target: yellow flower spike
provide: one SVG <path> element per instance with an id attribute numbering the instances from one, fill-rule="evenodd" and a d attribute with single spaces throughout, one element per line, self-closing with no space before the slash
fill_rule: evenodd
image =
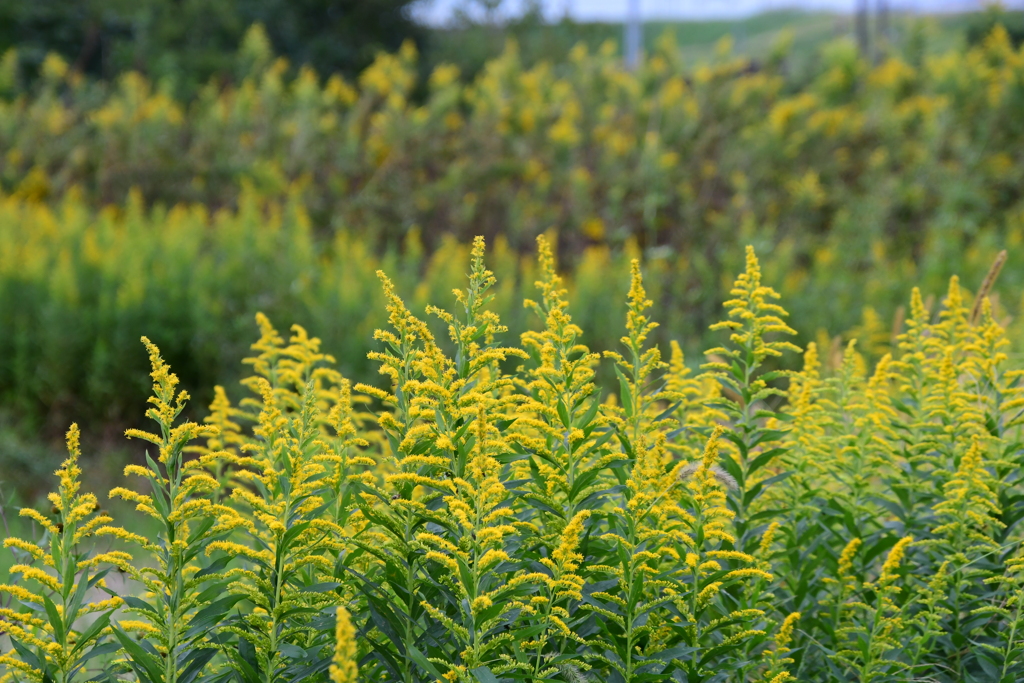
<path id="1" fill-rule="evenodd" d="M 906 553 L 907 548 L 913 541 L 912 537 L 907 536 L 902 538 L 893 546 L 886 558 L 881 571 L 879 582 L 886 582 L 891 581 L 896 578 L 896 573 L 902 563 Z"/>
<path id="2" fill-rule="evenodd" d="M 759 554 L 763 557 L 767 557 L 770 552 L 776 536 L 781 526 L 779 522 L 773 520 L 769 525 L 762 536 L 759 547 Z"/>
<path id="3" fill-rule="evenodd" d="M 732 298 L 724 303 L 730 319 L 711 325 L 710 330 L 733 330 L 729 340 L 741 348 L 750 348 L 754 363 L 759 364 L 768 356 L 781 356 L 784 350 L 800 352 L 800 348 L 786 341 L 767 341 L 764 336 L 771 333 L 796 334 L 782 319 L 789 314 L 780 306 L 769 301 L 781 297 L 773 288 L 762 285 L 760 266 L 753 248 L 749 245 L 746 250 L 746 267 L 744 272 L 738 276 L 731 291 Z M 707 354 L 718 354 L 741 358 L 742 352 L 737 349 L 718 348 L 709 350 Z M 727 368 L 721 363 L 713 362 L 705 365 L 708 369 L 721 370 Z"/>
<path id="4" fill-rule="evenodd" d="M 576 551 L 583 528 L 584 521 L 589 518 L 591 513 L 588 509 L 577 512 L 562 532 L 559 546 L 552 552 L 552 557 L 563 573 L 572 574 L 578 567 L 583 558 Z"/>
<path id="5" fill-rule="evenodd" d="M 174 421 L 188 398 L 187 392 L 175 392 L 179 381 L 176 375 L 170 372 L 170 368 L 163 360 L 157 346 L 145 337 L 140 338 L 148 351 L 150 361 L 154 395 L 149 400 L 155 407 L 148 410 L 146 414 L 156 421 L 169 424 Z"/>
<path id="6" fill-rule="evenodd" d="M 947 296 L 943 302 L 944 307 L 939 316 L 940 322 L 936 330 L 947 345 L 957 345 L 965 342 L 970 324 L 970 312 L 965 303 L 958 277 L 954 275 L 950 280 Z"/>
<path id="7" fill-rule="evenodd" d="M 853 578 L 853 562 L 863 542 L 860 538 L 852 538 L 846 545 L 839 556 L 838 565 L 838 576 L 844 579 Z"/>
<path id="8" fill-rule="evenodd" d="M 971 445 L 963 456 L 957 470 L 945 485 L 943 499 L 933 507 L 942 523 L 931 531 L 935 536 L 945 540 L 944 546 L 949 553 L 961 554 L 970 551 L 996 551 L 1000 546 L 993 536 L 1005 525 L 999 518 L 1001 511 L 994 483 L 984 464 L 985 451 L 982 438 L 976 435 L 971 438 Z"/>
<path id="9" fill-rule="evenodd" d="M 492 600 L 487 596 L 479 596 L 473 600 L 471 604 L 471 608 L 474 614 L 476 614 L 492 606 L 493 604 Z"/>
<path id="10" fill-rule="evenodd" d="M 649 321 L 643 312 L 652 306 L 653 302 L 647 298 L 640 269 L 639 259 L 632 259 L 630 264 L 631 270 L 631 285 L 628 294 L 628 308 L 626 328 L 630 335 L 622 339 L 623 343 L 628 345 L 631 341 L 640 346 L 645 342 L 648 334 L 657 327 L 657 323 Z"/>
<path id="11" fill-rule="evenodd" d="M 787 648 L 792 641 L 794 628 L 801 617 L 801 612 L 794 612 L 787 615 L 779 629 L 778 633 L 775 639 L 777 645 L 780 649 Z"/>
<path id="12" fill-rule="evenodd" d="M 132 557 L 121 550 L 95 554 L 83 551 L 82 540 L 99 533 L 99 527 L 112 520 L 100 511 L 95 494 L 80 492 L 80 432 L 74 423 L 66 434 L 68 456 L 55 473 L 58 479 L 58 490 L 47 496 L 57 521 L 53 522 L 33 508 L 22 508 L 20 515 L 36 520 L 49 532 L 45 547 L 13 537 L 4 539 L 3 547 L 23 551 L 40 564 L 14 564 L 9 570 L 11 575 L 39 585 L 35 592 L 19 585 L 0 585 L 0 593 L 20 601 L 47 605 L 48 619 L 38 619 L 1 606 L 0 616 L 8 633 L 27 645 L 45 652 L 50 675 L 63 681 L 81 666 L 80 659 L 101 634 L 74 629 L 74 623 L 86 614 L 111 611 L 122 604 L 121 598 L 95 601 L 67 590 L 77 582 L 91 578 L 102 587 L 102 579 L 96 581 L 94 571 L 103 565 L 126 566 Z M 19 670 L 29 672 L 15 656 L 3 656 L 2 662 L 10 671 Z M 76 642 L 83 634 L 89 640 Z"/>
<path id="13" fill-rule="evenodd" d="M 696 597 L 697 603 L 702 606 L 708 603 L 717 596 L 723 583 L 719 581 L 714 581 L 704 586 L 698 593 Z"/>
<path id="14" fill-rule="evenodd" d="M 329 673 L 332 683 L 357 683 L 358 677 L 356 635 L 349 613 L 344 607 L 338 606 L 336 614 L 335 645 Z"/>
<path id="15" fill-rule="evenodd" d="M 43 598 L 39 595 L 34 593 L 20 585 L 0 584 L 0 592 L 8 594 L 18 600 L 31 602 L 39 604 L 43 603 Z"/>
<path id="16" fill-rule="evenodd" d="M 4 548 L 14 547 L 33 556 L 37 560 L 41 560 L 46 554 L 44 550 L 37 545 L 18 538 L 9 537 L 4 539 L 3 544 Z"/>
<path id="17" fill-rule="evenodd" d="M 905 321 L 907 330 L 899 335 L 898 339 L 900 351 L 904 354 L 914 357 L 924 352 L 925 338 L 925 331 L 929 325 L 930 315 L 924 304 L 919 287 L 914 287 L 911 294 L 910 316 Z"/>

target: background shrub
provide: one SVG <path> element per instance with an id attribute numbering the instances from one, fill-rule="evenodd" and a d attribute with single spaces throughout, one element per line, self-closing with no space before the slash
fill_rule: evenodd
<path id="1" fill-rule="evenodd" d="M 255 309 L 290 310 L 293 318 L 317 328 L 346 371 L 362 377 L 372 314 L 361 308 L 377 261 L 402 264 L 398 287 L 417 301 L 448 296 L 451 268 L 466 251 L 453 243 L 477 231 L 497 236 L 507 287 L 519 289 L 522 251 L 541 232 L 553 229 L 594 348 L 612 348 L 617 336 L 602 315 L 606 298 L 624 291 L 606 271 L 623 272 L 633 254 L 644 258 L 652 297 L 672 313 L 666 328 L 692 352 L 719 311 L 710 292 L 723 292 L 740 241 L 753 241 L 765 255 L 765 268 L 793 300 L 803 340 L 841 333 L 861 338 L 864 351 L 876 357 L 890 344 L 901 293 L 915 281 L 935 295 L 954 270 L 976 284 L 999 249 L 1019 243 L 1024 230 L 1019 155 L 1022 57 L 999 28 L 977 47 L 907 62 L 895 55 L 872 68 L 842 41 L 826 47 L 819 73 L 805 86 L 788 79 L 783 56 L 757 67 L 723 52 L 717 63 L 688 72 L 668 41 L 635 74 L 622 69 L 612 51 L 576 49 L 565 64 L 522 67 L 513 45 L 468 85 L 449 67 L 439 67 L 428 80 L 429 96 L 419 105 L 408 99 L 417 81 L 415 50 L 382 56 L 350 86 L 337 75 L 323 82 L 308 68 L 290 78 L 259 29 L 253 29 L 239 53 L 250 73 L 238 86 L 209 85 L 195 102 L 180 102 L 138 74 L 126 74 L 115 87 L 83 79 L 53 56 L 38 87 L 0 102 L 0 185 L 7 187 L 2 228 L 6 329 L 0 386 L 6 405 L 33 420 L 64 424 L 67 414 L 120 416 L 142 396 L 129 342 L 145 330 L 161 344 L 189 387 L 202 375 L 230 379 L 225 358 L 238 354 Z M 1013 315 L 1020 306 L 1018 254 L 1011 249 L 1009 265 L 998 285 L 997 316 Z M 142 265 L 159 254 L 163 265 Z"/>

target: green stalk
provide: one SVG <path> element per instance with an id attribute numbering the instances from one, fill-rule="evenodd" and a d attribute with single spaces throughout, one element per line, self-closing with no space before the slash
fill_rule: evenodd
<path id="1" fill-rule="evenodd" d="M 275 560 L 275 581 L 273 598 L 271 604 L 271 626 L 269 636 L 269 649 L 268 666 L 265 672 L 264 679 L 267 683 L 273 683 L 278 654 L 278 638 L 279 634 L 278 609 L 281 602 L 283 589 L 284 559 L 283 554 L 278 547 Z M 288 520 L 291 516 L 290 501 L 287 501 L 285 510 L 284 519 Z"/>
<path id="2" fill-rule="evenodd" d="M 633 657 L 634 631 L 633 627 L 634 617 L 634 605 L 631 599 L 627 599 L 626 606 L 625 622 L 627 643 L 625 664 L 626 668 L 626 674 L 625 679 L 626 683 L 632 683 L 633 677 Z M 632 588 L 635 575 L 633 561 L 630 557 L 625 568 L 627 597 L 632 595 Z M 629 536 L 628 540 L 630 547 L 635 550 L 636 544 L 636 530 L 635 521 L 631 519 L 629 523 Z"/>
<path id="3" fill-rule="evenodd" d="M 1003 664 L 1001 670 L 1000 681 L 1005 680 L 1011 660 L 1011 655 L 1018 626 L 1022 621 L 1022 608 L 1024 608 L 1024 584 L 1022 584 L 1018 590 L 1016 598 L 1016 613 L 1012 621 L 1003 658 Z"/>
<path id="4" fill-rule="evenodd" d="M 415 605 L 415 572 L 413 555 L 409 553 L 407 557 L 406 588 L 408 597 L 404 639 L 406 650 L 406 656 L 403 662 L 405 679 L 406 683 L 413 683 L 414 673 L 408 651 L 412 645 L 414 628 L 413 619 L 413 612 Z M 411 526 L 411 512 L 407 511 L 404 537 L 407 549 L 412 541 Z"/>
<path id="5" fill-rule="evenodd" d="M 173 588 L 169 596 L 167 628 L 167 634 L 168 650 L 165 662 L 165 683 L 176 683 L 177 677 L 176 651 L 178 646 L 178 624 L 179 610 L 182 600 L 183 585 L 181 553 L 176 544 L 178 522 L 167 521 L 168 543 L 170 551 L 168 566 L 169 579 L 173 580 Z M 175 454 L 167 466 L 169 501 L 175 501 L 177 494 L 177 480 L 179 474 Z M 164 439 L 168 438 L 167 428 L 163 427 Z"/>

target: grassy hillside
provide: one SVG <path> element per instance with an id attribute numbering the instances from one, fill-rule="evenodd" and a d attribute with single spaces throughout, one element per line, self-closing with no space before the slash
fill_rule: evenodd
<path id="1" fill-rule="evenodd" d="M 684 59 L 691 64 L 712 60 L 720 40 L 728 37 L 737 52 L 759 61 L 767 58 L 780 41 L 792 42 L 791 56 L 794 67 L 803 68 L 825 42 L 843 37 L 853 38 L 853 16 L 822 12 L 809 12 L 797 10 L 776 10 L 740 19 L 695 21 L 651 21 L 644 24 L 645 50 L 655 52 L 659 40 L 666 34 L 672 34 Z M 502 28 L 478 25 L 431 30 L 428 36 L 428 58 L 431 63 L 452 63 L 460 65 L 469 75 L 475 74 L 487 60 L 499 54 L 505 39 L 513 38 L 519 43 L 525 63 L 531 64 L 541 60 L 561 62 L 574 45 L 582 42 L 594 51 L 608 39 L 621 45 L 623 29 L 619 23 L 579 22 L 564 21 L 548 24 L 527 16 Z M 919 40 L 927 52 L 939 53 L 964 45 L 970 27 L 987 24 L 988 18 L 984 12 L 961 14 L 914 15 L 898 13 L 890 16 L 889 41 L 895 47 L 900 48 Z M 1010 12 L 1002 14 L 1002 20 L 1013 26 L 1024 23 L 1024 12 Z"/>

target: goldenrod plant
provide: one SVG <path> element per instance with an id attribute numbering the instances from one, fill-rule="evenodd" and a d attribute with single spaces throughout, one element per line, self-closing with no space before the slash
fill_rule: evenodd
<path id="1" fill-rule="evenodd" d="M 115 594 L 102 599 L 99 594 L 108 587 L 118 587 L 115 581 L 107 582 L 107 577 L 114 568 L 122 570 L 133 560 L 126 552 L 114 550 L 92 552 L 97 530 L 112 520 L 100 507 L 95 494 L 80 492 L 80 433 L 77 425 L 72 425 L 66 436 L 68 457 L 56 472 L 59 482 L 58 490 L 48 496 L 53 519 L 31 508 L 23 508 L 21 514 L 36 522 L 43 530 L 43 539 L 36 543 L 13 537 L 5 538 L 3 546 L 14 550 L 21 561 L 10 568 L 11 583 L 0 585 L 0 593 L 11 599 L 0 606 L 0 618 L 13 651 L 0 656 L 0 663 L 8 669 L 0 680 L 25 680 L 58 683 L 87 680 L 89 661 L 117 649 L 111 642 L 111 613 L 124 602 Z"/>
<path id="2" fill-rule="evenodd" d="M 801 352 L 792 342 L 774 339 L 777 334 L 794 335 L 795 331 L 783 321 L 787 311 L 772 301 L 781 297 L 774 289 L 762 284 L 760 266 L 752 247 L 747 247 L 745 271 L 737 279 L 731 291 L 733 298 L 725 302 L 728 319 L 712 325 L 712 330 L 731 330 L 728 344 L 705 352 L 712 359 L 702 366 L 713 374 L 730 393 L 717 402 L 733 424 L 727 437 L 737 450 L 737 457 L 724 459 L 721 465 L 735 483 L 729 505 L 736 516 L 734 520 L 738 537 L 734 545 L 741 551 L 751 545 L 756 528 L 753 523 L 761 494 L 774 482 L 787 475 L 776 471 L 771 465 L 784 451 L 777 442 L 784 432 L 767 428 L 765 420 L 776 416 L 770 399 L 784 395 L 783 391 L 768 383 L 783 376 L 782 371 L 765 371 L 766 360 L 781 357 L 785 351 Z"/>
<path id="3" fill-rule="evenodd" d="M 512 343 L 495 304 L 509 294 L 489 267 L 482 238 L 467 252 L 468 278 L 444 306 L 428 306 L 420 316 L 385 274 L 379 275 L 390 328 L 375 331 L 381 383 L 351 383 L 319 340 L 297 325 L 286 338 L 262 315 L 239 399 L 232 387 L 216 389 L 206 422 L 180 421 L 186 396 L 155 346 L 146 340 L 155 392 L 148 413 L 159 429 L 127 432 L 154 448 L 125 470 L 144 484 L 111 491 L 134 505 L 148 523 L 116 522 L 78 489 L 78 431 L 72 428 L 51 517 L 29 508 L 22 513 L 41 529 L 42 541 L 5 540 L 20 559 L 0 590 L 3 683 L 138 680 L 146 683 L 443 682 L 785 683 L 792 680 L 1010 682 L 1020 678 L 1024 631 L 1021 547 L 1024 387 L 990 297 L 974 303 L 956 278 L 939 304 L 916 291 L 885 355 L 876 361 L 855 342 L 808 343 L 800 372 L 783 372 L 779 361 L 795 351 L 786 312 L 752 248 L 716 332 L 729 332 L 700 374 L 687 367 L 679 344 L 663 359 L 651 313 L 656 308 L 639 258 L 629 265 L 620 350 L 601 355 L 589 349 L 548 239 L 538 243 L 534 328 Z"/>
<path id="4" fill-rule="evenodd" d="M 900 655 L 908 629 L 906 614 L 912 604 L 901 598 L 902 588 L 898 585 L 907 548 L 914 540 L 908 536 L 899 540 L 888 553 L 877 580 L 860 584 L 848 573 L 841 575 L 840 580 L 853 579 L 853 584 L 840 590 L 847 599 L 838 605 L 838 626 L 836 630 L 841 648 L 835 653 L 833 665 L 842 670 L 845 675 L 859 683 L 905 680 L 907 665 Z"/>
<path id="5" fill-rule="evenodd" d="M 992 584 L 998 587 L 991 604 L 978 609 L 974 614 L 990 616 L 986 640 L 978 643 L 977 658 L 984 672 L 993 680 L 1003 683 L 1018 680 L 1024 671 L 1024 559 L 1018 556 L 1006 560 L 1004 573 L 986 579 L 986 583 Z"/>
<path id="6" fill-rule="evenodd" d="M 123 590 L 124 614 L 111 628 L 122 648 L 123 661 L 138 680 L 150 683 L 188 683 L 198 678 L 221 649 L 212 631 L 238 601 L 237 596 L 225 595 L 226 578 L 222 572 L 227 556 L 207 563 L 204 551 L 238 524 L 238 513 L 232 508 L 212 501 L 210 496 L 219 489 L 219 482 L 201 468 L 202 460 L 185 460 L 185 449 L 194 438 L 214 436 L 217 430 L 189 421 L 178 421 L 189 395 L 177 389 L 178 379 L 161 357 L 158 347 L 143 337 L 152 369 L 153 393 L 146 415 L 159 427 L 157 433 L 130 428 L 125 435 L 152 444 L 155 452 L 145 454 L 145 465 L 127 465 L 124 475 L 143 479 L 148 493 L 125 487 L 112 488 L 109 496 L 135 503 L 135 510 L 157 524 L 153 536 L 144 536 L 120 526 L 103 526 L 97 532 L 138 548 L 134 561 L 126 566 L 127 575 L 136 585 Z"/>

